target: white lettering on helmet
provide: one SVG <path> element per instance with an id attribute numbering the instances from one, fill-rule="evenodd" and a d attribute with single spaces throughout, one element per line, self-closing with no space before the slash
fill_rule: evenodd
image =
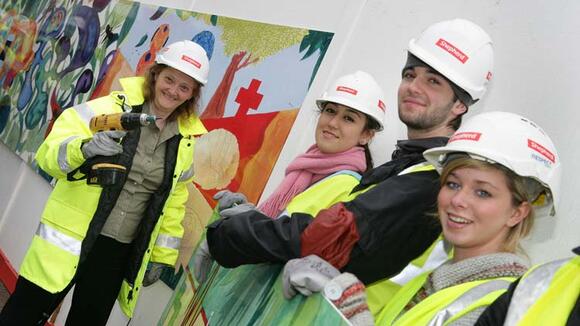
<path id="1" fill-rule="evenodd" d="M 357 95 L 358 91 L 355 89 L 344 86 L 337 86 L 336 91 L 345 92 L 353 95 Z"/>
<path id="2" fill-rule="evenodd" d="M 438 46 L 446 51 L 451 54 L 464 64 L 469 58 L 469 57 L 456 47 L 450 43 L 443 39 L 439 39 L 436 44 Z"/>
<path id="3" fill-rule="evenodd" d="M 475 141 L 479 141 L 480 137 L 481 137 L 481 133 L 477 132 L 461 132 L 453 135 L 448 142 L 450 143 L 454 141 L 464 140 Z"/>
<path id="4" fill-rule="evenodd" d="M 184 55 L 182 55 L 181 59 L 193 65 L 197 68 L 201 68 L 201 63 L 200 63 L 194 59 L 188 56 Z"/>
<path id="5" fill-rule="evenodd" d="M 534 150 L 542 155 L 548 159 L 553 163 L 555 163 L 555 155 L 546 148 L 538 143 L 530 139 L 528 139 L 528 147 Z"/>

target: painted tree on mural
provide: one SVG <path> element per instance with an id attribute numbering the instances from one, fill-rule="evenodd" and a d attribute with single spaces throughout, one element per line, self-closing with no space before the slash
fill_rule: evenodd
<path id="1" fill-rule="evenodd" d="M 309 30 L 308 34 L 302 39 L 299 50 L 300 52 L 307 51 L 302 58 L 302 61 L 318 51 L 320 51 L 319 55 L 311 75 L 309 86 L 310 86 L 324 57 L 332 39 L 332 35 L 326 32 L 322 32 L 313 30 Z"/>
<path id="2" fill-rule="evenodd" d="M 223 32 L 221 38 L 225 45 L 224 51 L 226 55 L 231 56 L 231 60 L 225 72 L 219 85 L 204 111 L 201 115 L 201 119 L 214 118 L 220 118 L 224 116 L 226 102 L 234 79 L 237 72 L 250 65 L 257 63 L 265 58 L 302 41 L 308 30 L 297 29 L 289 27 L 276 25 L 257 25 L 250 22 L 226 17 L 206 16 L 205 20 L 212 25 L 223 27 Z M 272 38 L 278 42 L 271 42 Z"/>

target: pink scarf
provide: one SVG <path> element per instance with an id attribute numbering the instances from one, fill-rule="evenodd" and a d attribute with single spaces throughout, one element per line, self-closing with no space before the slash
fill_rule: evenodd
<path id="1" fill-rule="evenodd" d="M 305 153 L 298 156 L 290 163 L 285 172 L 285 177 L 281 183 L 274 192 L 269 196 L 267 200 L 260 205 L 258 209 L 270 217 L 274 218 L 284 211 L 288 203 L 296 196 L 313 184 L 329 175 L 341 170 L 350 170 L 358 172 L 364 172 L 366 168 L 366 159 L 363 147 L 356 146 L 344 152 L 332 154 L 325 154 L 320 151 L 316 145 L 312 145 Z"/>

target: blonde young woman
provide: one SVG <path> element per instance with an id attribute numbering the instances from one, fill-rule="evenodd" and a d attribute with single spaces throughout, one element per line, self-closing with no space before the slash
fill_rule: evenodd
<path id="1" fill-rule="evenodd" d="M 464 123 L 445 146 L 425 151 L 425 157 L 441 171 L 441 188 L 438 198 L 438 215 L 446 241 L 453 246 L 453 258 L 433 271 L 420 275 L 404 286 L 380 313 L 376 322 L 380 325 L 425 325 L 438 324 L 470 325 L 474 323 L 485 308 L 507 288 L 511 282 L 524 273 L 528 267 L 526 260 L 517 254 L 520 239 L 529 233 L 536 213 L 555 213 L 560 177 L 560 162 L 555 147 L 547 135 L 534 123 L 520 116 L 504 112 L 491 112 L 478 115 Z M 289 262 L 285 268 L 284 283 L 286 296 L 290 297 L 298 292 L 309 293 L 323 290 L 324 294 L 338 306 L 346 317 L 356 324 L 373 324 L 373 319 L 366 307 L 364 287 L 352 274 L 340 273 L 315 255 Z"/>

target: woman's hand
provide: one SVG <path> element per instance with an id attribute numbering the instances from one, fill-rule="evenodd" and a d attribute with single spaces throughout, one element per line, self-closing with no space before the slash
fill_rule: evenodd
<path id="1" fill-rule="evenodd" d="M 226 189 L 218 192 L 212 198 L 219 201 L 217 206 L 219 213 L 225 209 L 231 208 L 237 205 L 248 203 L 246 196 L 242 193 L 232 192 Z"/>
<path id="2" fill-rule="evenodd" d="M 126 131 L 114 130 L 116 131 L 104 131 L 95 133 L 91 140 L 86 143 L 82 145 L 81 150 L 85 159 L 88 159 L 98 155 L 111 156 L 122 153 L 123 149 L 122 145 L 117 141 L 121 138 L 125 136 Z"/>

